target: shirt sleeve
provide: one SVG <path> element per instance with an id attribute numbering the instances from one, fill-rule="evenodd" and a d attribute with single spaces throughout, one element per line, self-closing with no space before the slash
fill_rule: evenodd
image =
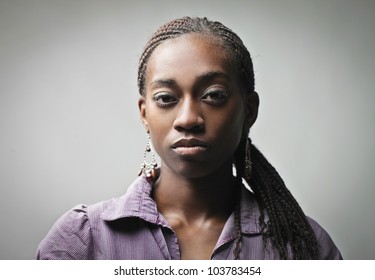
<path id="1" fill-rule="evenodd" d="M 45 260 L 49 259 L 60 260 L 85 259 L 91 259 L 92 244 L 90 223 L 87 214 L 87 206 L 83 205 L 78 205 L 65 214 L 60 218 L 57 221 L 47 235 L 38 246 L 36 258 Z"/>
<path id="2" fill-rule="evenodd" d="M 314 220 L 309 217 L 308 216 L 308 220 L 316 236 L 318 244 L 318 259 L 323 260 L 343 260 L 342 256 L 340 252 L 327 232 Z"/>

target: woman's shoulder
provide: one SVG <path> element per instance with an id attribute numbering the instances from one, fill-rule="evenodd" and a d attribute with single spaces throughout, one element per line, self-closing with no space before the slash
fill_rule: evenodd
<path id="1" fill-rule="evenodd" d="M 100 209 L 104 209 L 107 205 L 110 205 L 113 200 L 109 200 L 101 202 L 89 206 L 85 204 L 80 204 L 72 208 L 61 216 L 54 224 L 47 234 L 38 246 L 36 259 L 57 259 L 61 260 L 72 259 L 90 259 L 92 254 L 92 236 L 91 232 L 92 226 L 91 215 L 98 215 Z"/>
<path id="2" fill-rule="evenodd" d="M 95 236 L 93 232 L 102 230 L 108 228 L 104 225 L 108 222 L 130 216 L 134 216 L 134 212 L 138 212 L 136 208 L 140 205 L 139 198 L 143 191 L 148 188 L 140 177 L 132 183 L 125 194 L 119 197 L 113 198 L 89 205 L 85 204 L 79 204 L 72 208 L 61 216 L 55 223 L 39 245 L 37 251 L 37 259 L 89 259 L 93 257 L 94 243 Z"/>
<path id="3" fill-rule="evenodd" d="M 39 245 L 37 251 L 36 259 L 91 259 L 93 247 L 92 228 L 96 228 L 95 224 L 101 222 L 101 215 L 105 209 L 111 208 L 120 199 L 118 198 L 111 199 L 96 203 L 91 205 L 81 204 L 75 206 L 65 213 L 57 220 Z"/>
<path id="4" fill-rule="evenodd" d="M 311 226 L 315 234 L 318 244 L 318 259 L 342 259 L 342 256 L 339 250 L 336 246 L 332 239 L 325 229 L 316 221 L 310 217 L 306 217 Z"/>
<path id="5" fill-rule="evenodd" d="M 39 245 L 37 251 L 36 259 L 89 259 L 90 235 L 90 227 L 87 215 L 87 206 L 82 204 L 81 204 L 74 207 L 59 218 Z"/>

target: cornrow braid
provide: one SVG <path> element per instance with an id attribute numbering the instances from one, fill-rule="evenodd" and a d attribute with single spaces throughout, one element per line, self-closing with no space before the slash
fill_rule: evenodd
<path id="1" fill-rule="evenodd" d="M 238 66 L 238 70 L 240 75 L 240 79 L 246 87 L 246 91 L 251 94 L 254 90 L 254 74 L 252 61 L 249 53 L 242 41 L 234 32 L 219 22 L 215 21 L 210 21 L 206 18 L 198 18 L 182 17 L 184 18 L 176 19 L 163 25 L 154 33 L 146 45 L 140 59 L 138 69 L 138 84 L 139 92 L 143 97 L 145 94 L 145 84 L 147 63 L 155 48 L 168 39 L 176 38 L 184 34 L 193 33 L 206 35 L 210 35 L 219 40 L 229 49 L 231 50 L 230 54 L 233 55 L 233 59 Z"/>
<path id="2" fill-rule="evenodd" d="M 259 222 L 266 240 L 270 240 L 272 246 L 279 252 L 280 258 L 285 259 L 291 258 L 296 259 L 315 259 L 317 255 L 317 242 L 313 231 L 304 213 L 285 185 L 283 181 L 275 169 L 251 142 L 248 138 L 249 129 L 244 129 L 242 139 L 235 153 L 235 164 L 237 172 L 236 179 L 240 186 L 243 177 L 254 193 L 259 204 L 260 212 Z M 250 54 L 240 38 L 233 31 L 217 21 L 210 21 L 206 18 L 195 18 L 186 17 L 176 19 L 160 27 L 152 36 L 146 45 L 139 61 L 138 76 L 138 84 L 139 92 L 142 96 L 146 96 L 145 87 L 147 64 L 154 50 L 165 41 L 189 33 L 205 35 L 208 40 L 215 38 L 218 43 L 223 45 L 238 71 L 240 81 L 247 95 L 254 93 L 254 71 Z M 246 154 L 251 154 L 252 172 L 251 176 L 247 175 L 245 163 Z M 240 252 L 241 235 L 235 240 L 234 258 L 238 259 Z M 240 218 L 239 212 L 236 208 L 236 220 Z"/>

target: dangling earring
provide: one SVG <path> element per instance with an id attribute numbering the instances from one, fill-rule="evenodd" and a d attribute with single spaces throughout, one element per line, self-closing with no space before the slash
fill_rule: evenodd
<path id="1" fill-rule="evenodd" d="M 147 181 L 151 182 L 155 180 L 157 176 L 157 170 L 156 172 L 157 163 L 155 158 L 155 154 L 152 149 L 150 135 L 148 135 L 148 137 L 146 147 L 144 153 L 144 157 L 142 165 L 141 163 L 141 168 L 138 174 L 139 177 L 142 173 L 145 174 Z M 151 153 L 151 163 L 147 163 L 146 159 L 148 153 Z"/>
<path id="2" fill-rule="evenodd" d="M 252 170 L 251 153 L 251 142 L 250 138 L 247 138 L 246 142 L 245 155 L 245 168 L 244 173 L 246 178 L 251 178 L 252 174 Z"/>

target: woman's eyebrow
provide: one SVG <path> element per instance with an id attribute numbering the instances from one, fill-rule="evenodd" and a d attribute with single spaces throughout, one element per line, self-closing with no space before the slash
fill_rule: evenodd
<path id="1" fill-rule="evenodd" d="M 176 81 L 172 79 L 157 79 L 153 81 L 149 84 L 153 87 L 170 87 L 176 85 Z"/>
<path id="2" fill-rule="evenodd" d="M 227 73 L 220 71 L 210 71 L 205 73 L 204 73 L 198 76 L 197 79 L 199 81 L 210 81 L 217 78 L 223 78 L 229 81 L 230 81 L 230 77 Z"/>
<path id="3" fill-rule="evenodd" d="M 227 80 L 228 81 L 230 81 L 230 78 L 228 74 L 224 72 L 220 71 L 209 71 L 198 75 L 196 79 L 198 83 L 205 82 L 209 82 L 215 79 L 219 78 L 223 78 Z M 150 84 L 152 88 L 165 87 L 172 87 L 177 85 L 177 83 L 174 79 L 168 78 L 162 78 L 160 79 L 152 80 Z"/>

